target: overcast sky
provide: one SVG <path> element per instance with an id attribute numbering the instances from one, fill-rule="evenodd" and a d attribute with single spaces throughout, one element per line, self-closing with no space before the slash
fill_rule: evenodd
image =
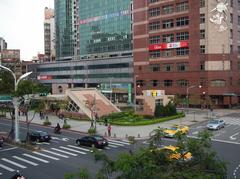
<path id="1" fill-rule="evenodd" d="M 31 58 L 39 53 L 44 53 L 44 36 L 43 32 L 44 12 L 44 8 L 47 7 L 54 8 L 54 0 L 0 0 L 0 37 L 4 38 L 8 44 L 8 49 L 21 49 L 21 60 L 31 60 Z"/>

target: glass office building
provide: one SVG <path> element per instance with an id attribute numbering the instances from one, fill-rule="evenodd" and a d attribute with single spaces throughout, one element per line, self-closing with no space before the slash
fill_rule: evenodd
<path id="1" fill-rule="evenodd" d="M 62 59 L 66 59 L 70 58 L 74 55 L 74 51 L 73 44 L 74 46 L 73 26 L 73 20 L 72 22 L 73 14 L 73 4 L 74 0 L 55 0 L 55 5 L 54 3 L 55 9 L 55 15 L 56 35 L 55 39 L 56 43 L 56 56 L 57 60 Z"/>
<path id="2" fill-rule="evenodd" d="M 106 53 L 106 57 L 121 56 L 128 55 L 123 53 L 117 54 L 114 52 L 126 52 L 132 50 L 132 46 L 131 21 L 131 0 L 90 0 L 79 0 L 79 25 L 80 47 L 80 53 L 81 59 L 90 58 L 100 58 L 105 56 L 98 56 Z"/>

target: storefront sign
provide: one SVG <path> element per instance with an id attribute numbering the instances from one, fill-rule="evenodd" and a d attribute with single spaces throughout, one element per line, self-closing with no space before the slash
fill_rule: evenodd
<path id="1" fill-rule="evenodd" d="M 48 75 L 44 75 L 42 76 L 38 76 L 37 79 L 40 80 L 51 80 L 52 78 L 53 77 Z"/>
<path id="2" fill-rule="evenodd" d="M 149 45 L 149 51 L 160 50 L 168 49 L 181 48 L 188 47 L 188 42 L 186 41 L 181 41 L 181 42 L 165 43 L 159 44 L 155 44 Z"/>

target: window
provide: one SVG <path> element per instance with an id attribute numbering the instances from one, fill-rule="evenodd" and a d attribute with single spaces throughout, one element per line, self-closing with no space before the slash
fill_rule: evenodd
<path id="1" fill-rule="evenodd" d="M 168 19 L 170 20 L 164 20 L 162 23 L 162 25 L 163 29 L 172 28 L 174 27 L 174 24 L 173 19 Z"/>
<path id="2" fill-rule="evenodd" d="M 159 81 L 157 80 L 151 80 L 151 83 L 153 87 L 155 87 L 159 85 Z"/>
<path id="3" fill-rule="evenodd" d="M 200 8 L 205 7 L 205 0 L 200 0 Z"/>
<path id="4" fill-rule="evenodd" d="M 230 29 L 230 39 L 233 39 L 233 31 L 234 30 Z"/>
<path id="5" fill-rule="evenodd" d="M 177 3 L 176 6 L 176 12 L 179 12 L 188 10 L 188 2 L 183 2 L 181 3 Z"/>
<path id="6" fill-rule="evenodd" d="M 238 71 L 240 71 L 240 60 L 238 63 Z"/>
<path id="7" fill-rule="evenodd" d="M 155 30 L 160 29 L 160 21 L 155 21 L 157 22 L 153 22 L 149 23 L 149 30 L 152 31 L 150 30 Z"/>
<path id="8" fill-rule="evenodd" d="M 184 56 L 189 54 L 189 48 L 177 48 L 176 51 L 176 55 L 179 56 Z"/>
<path id="9" fill-rule="evenodd" d="M 233 23 L 233 14 L 231 12 L 230 17 L 230 23 Z"/>
<path id="10" fill-rule="evenodd" d="M 162 105 L 163 105 L 163 99 L 156 99 L 155 102 L 155 106 Z"/>
<path id="11" fill-rule="evenodd" d="M 162 36 L 162 42 L 168 42 L 166 43 L 173 42 L 174 42 L 174 34 L 166 34 Z"/>
<path id="12" fill-rule="evenodd" d="M 238 46 L 238 54 L 240 54 L 240 46 Z"/>
<path id="13" fill-rule="evenodd" d="M 172 86 L 173 82 L 172 80 L 164 80 L 164 85 L 165 87 L 169 87 Z"/>
<path id="14" fill-rule="evenodd" d="M 148 0 L 149 3 L 154 3 L 160 1 L 158 0 Z"/>
<path id="15" fill-rule="evenodd" d="M 205 39 L 205 31 L 206 30 L 202 29 L 200 31 L 200 39 Z"/>
<path id="16" fill-rule="evenodd" d="M 159 58 L 160 56 L 160 50 L 156 51 L 150 51 L 149 54 L 150 58 Z"/>
<path id="17" fill-rule="evenodd" d="M 240 25 L 240 16 L 238 16 L 238 25 Z"/>
<path id="18" fill-rule="evenodd" d="M 200 45 L 200 54 L 205 54 L 205 45 Z"/>
<path id="19" fill-rule="evenodd" d="M 204 71 L 205 69 L 205 63 L 206 62 L 202 61 L 200 63 L 200 71 Z"/>
<path id="20" fill-rule="evenodd" d="M 181 18 L 177 18 L 176 21 L 176 26 L 185 26 L 189 24 L 189 18 L 187 17 L 179 17 Z"/>
<path id="21" fill-rule="evenodd" d="M 179 41 L 184 40 L 188 40 L 189 38 L 189 32 L 179 32 L 181 33 L 176 33 L 176 40 Z"/>
<path id="22" fill-rule="evenodd" d="M 168 6 L 163 6 L 163 14 L 170 14 L 174 12 L 174 8 L 173 5 L 166 5 Z"/>
<path id="23" fill-rule="evenodd" d="M 136 83 L 137 86 L 144 86 L 144 82 L 145 84 L 144 80 L 137 80 Z"/>
<path id="24" fill-rule="evenodd" d="M 149 68 L 151 72 L 159 72 L 160 70 L 160 65 L 158 64 L 153 64 L 149 65 Z"/>
<path id="25" fill-rule="evenodd" d="M 173 65 L 171 64 L 164 64 L 163 67 L 165 72 L 169 72 L 172 71 Z"/>
<path id="26" fill-rule="evenodd" d="M 151 17 L 160 15 L 160 8 L 159 7 L 155 8 L 149 9 L 149 16 Z"/>
<path id="27" fill-rule="evenodd" d="M 162 52 L 162 56 L 165 57 L 169 57 L 173 56 L 173 49 L 166 49 L 168 50 L 163 50 Z"/>
<path id="28" fill-rule="evenodd" d="M 156 44 L 160 43 L 160 36 L 151 36 L 149 39 L 149 43 L 152 44 Z"/>
<path id="29" fill-rule="evenodd" d="M 205 14 L 200 14 L 200 24 L 203 23 L 205 23 Z"/>
<path id="30" fill-rule="evenodd" d="M 188 69 L 188 63 L 178 63 L 177 66 L 177 70 L 180 71 L 187 71 Z"/>
<path id="31" fill-rule="evenodd" d="M 225 87 L 226 85 L 226 81 L 224 80 L 212 80 L 211 83 L 211 87 Z"/>
<path id="32" fill-rule="evenodd" d="M 182 79 L 177 81 L 177 86 L 182 87 L 187 87 L 189 82 L 190 81 Z"/>

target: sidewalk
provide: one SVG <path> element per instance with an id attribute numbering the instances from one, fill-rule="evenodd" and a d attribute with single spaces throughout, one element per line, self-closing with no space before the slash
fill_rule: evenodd
<path id="1" fill-rule="evenodd" d="M 173 120 L 160 123 L 151 125 L 141 126 L 112 126 L 112 132 L 111 130 L 112 136 L 110 137 L 115 137 L 121 139 L 125 139 L 127 135 L 128 136 L 134 136 L 137 138 L 148 138 L 150 132 L 158 127 L 167 128 L 174 124 L 185 125 L 190 126 L 197 123 L 202 122 L 203 122 L 210 119 L 211 115 L 209 114 L 211 113 L 206 110 L 202 110 L 194 109 L 195 113 L 191 110 L 187 113 L 185 117 Z M 70 130 L 86 133 L 87 133 L 91 123 L 90 121 L 80 121 L 68 119 L 67 122 L 71 127 Z M 56 116 L 50 115 L 48 115 L 49 120 L 52 124 L 51 126 L 55 127 L 59 122 L 61 128 L 64 123 L 64 121 L 60 119 Z M 221 110 L 214 110 L 213 114 L 213 118 L 220 117 L 225 115 L 231 112 L 234 112 L 234 110 L 223 110 L 219 109 Z M 104 136 L 107 134 L 107 126 L 97 124 L 97 133 Z M 40 119 L 39 114 L 36 114 L 34 119 L 33 119 L 32 123 L 36 124 L 40 124 L 42 125 L 44 121 Z M 20 116 L 20 121 L 26 121 L 26 117 L 24 116 Z M 33 112 L 29 112 L 29 119 L 31 119 L 33 115 Z M 239 109 L 235 111 L 239 112 Z"/>

